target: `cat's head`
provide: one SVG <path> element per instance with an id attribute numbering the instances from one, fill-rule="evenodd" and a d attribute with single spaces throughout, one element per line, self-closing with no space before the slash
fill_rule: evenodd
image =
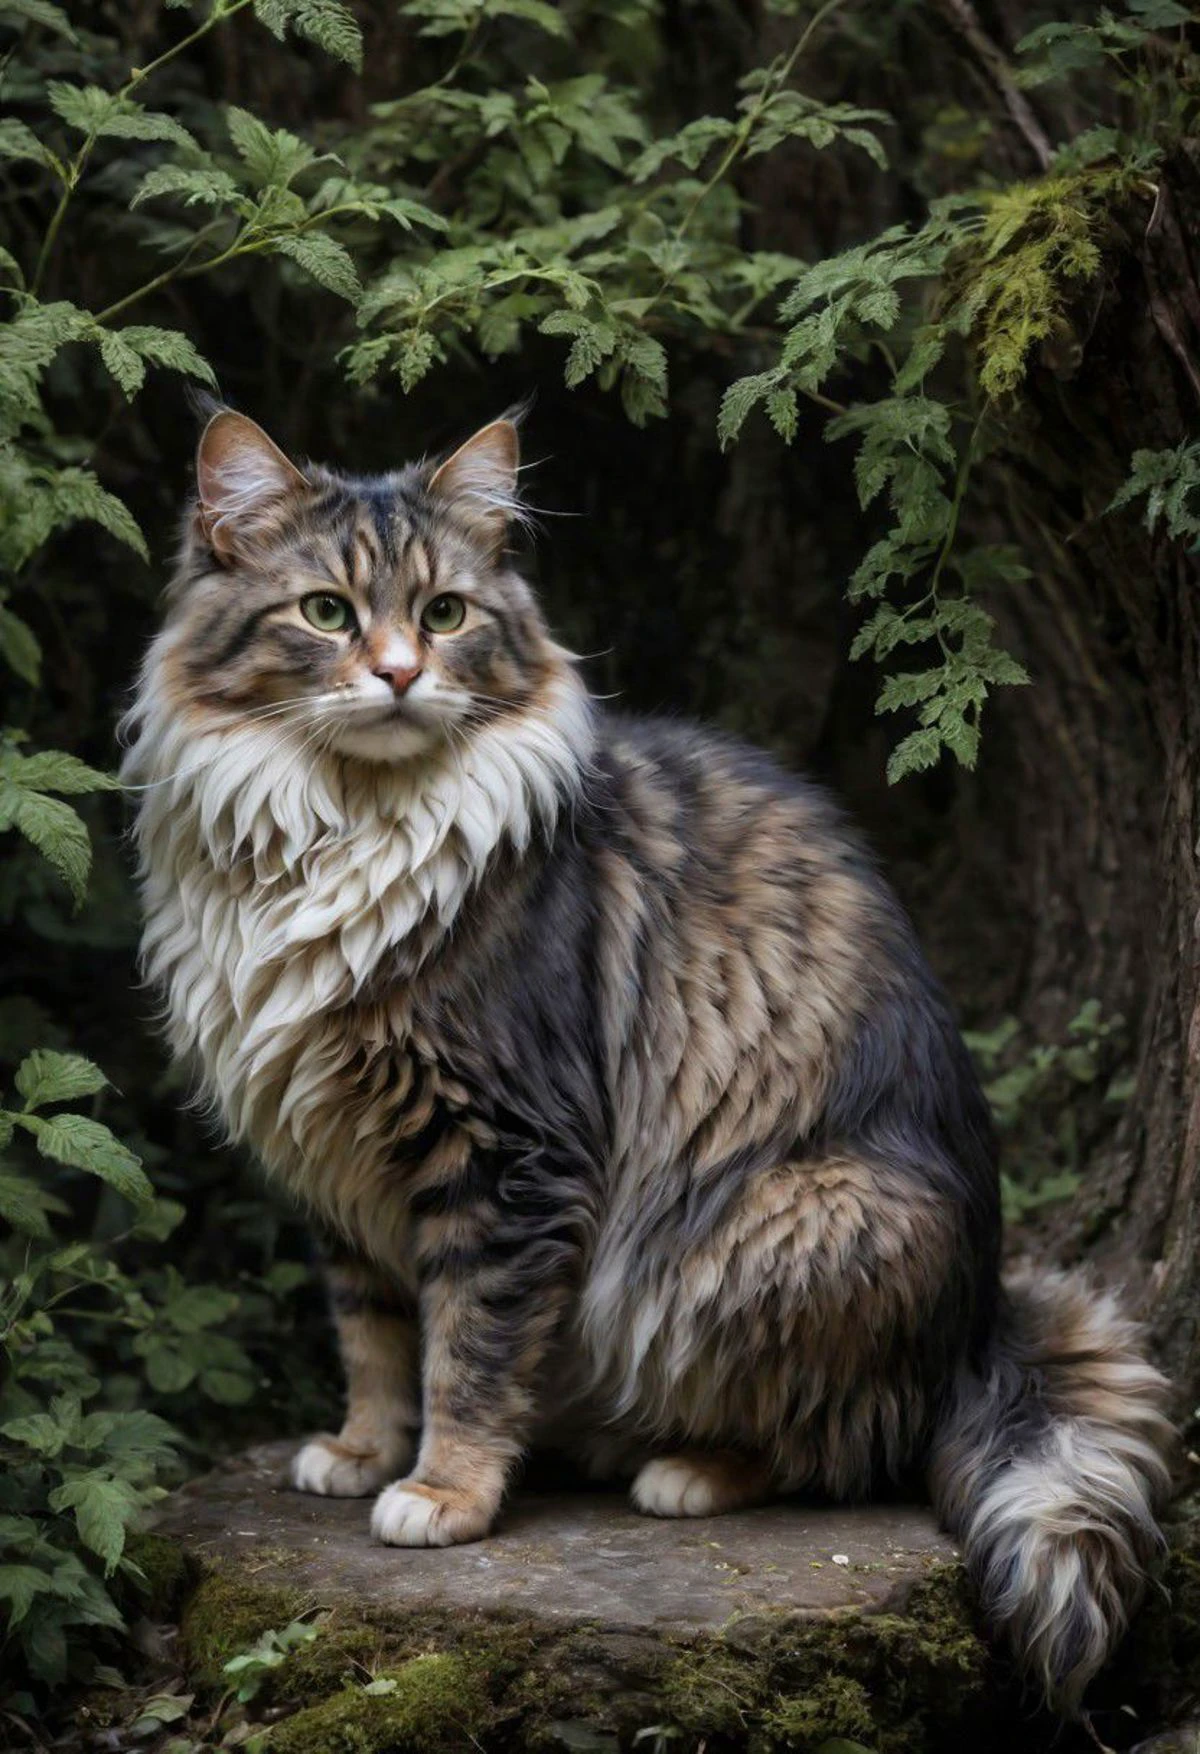
<path id="1" fill-rule="evenodd" d="M 184 710 L 223 722 L 245 719 L 311 733 L 312 745 L 375 761 L 400 762 L 447 741 L 463 746 L 480 726 L 533 712 L 563 672 L 566 654 L 550 639 L 530 589 L 506 559 L 507 528 L 520 511 L 517 490 L 519 450 L 516 426 L 506 418 L 487 425 L 443 462 L 414 464 L 388 475 L 362 478 L 290 460 L 252 420 L 223 409 L 211 417 L 198 444 L 196 497 L 189 511 L 181 564 L 172 593 L 172 689 Z"/>

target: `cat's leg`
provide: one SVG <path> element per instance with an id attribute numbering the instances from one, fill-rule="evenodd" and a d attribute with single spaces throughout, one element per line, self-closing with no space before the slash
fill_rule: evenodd
<path id="1" fill-rule="evenodd" d="M 397 1477 L 411 1463 L 419 1421 L 418 1340 L 415 1313 L 398 1286 L 366 1263 L 340 1257 L 325 1268 L 347 1388 L 346 1415 L 339 1435 L 317 1434 L 301 1448 L 292 1462 L 291 1477 L 297 1489 L 330 1496 L 366 1496 Z"/>
<path id="2" fill-rule="evenodd" d="M 729 1450 L 685 1450 L 653 1458 L 638 1471 L 631 1488 L 632 1503 L 643 1513 L 665 1517 L 697 1517 L 717 1515 L 765 1502 L 773 1493 L 772 1471 L 763 1459 Z"/>
<path id="3" fill-rule="evenodd" d="M 535 1389 L 565 1309 L 571 1242 L 548 1231 L 543 1212 L 528 1217 L 480 1202 L 428 1217 L 418 1226 L 417 1241 L 422 1280 L 420 1307 L 423 1401 L 422 1440 L 413 1473 L 383 1490 L 372 1513 L 372 1532 L 384 1543 L 405 1546 L 442 1546 L 477 1540 L 488 1532 L 498 1512 L 509 1475 L 527 1449 L 536 1419 Z"/>

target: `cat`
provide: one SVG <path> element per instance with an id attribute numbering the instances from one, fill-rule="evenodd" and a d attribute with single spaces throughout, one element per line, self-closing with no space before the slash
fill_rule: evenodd
<path id="1" fill-rule="evenodd" d="M 125 776 L 137 791 L 146 975 L 164 994 L 167 1033 L 233 1137 L 247 1142 L 328 1239 L 331 1301 L 348 1383 L 343 1429 L 308 1440 L 293 1462 L 296 1487 L 330 1495 L 376 1494 L 371 1529 L 384 1544 L 441 1546 L 487 1536 L 520 1460 L 537 1444 L 564 1449 L 598 1474 L 629 1478 L 634 1506 L 657 1516 L 715 1515 L 802 1488 L 849 1499 L 922 1475 L 978 1581 L 985 1609 L 1057 1710 L 1072 1713 L 1120 1634 L 1160 1542 L 1154 1512 L 1168 1485 L 1165 1385 L 1110 1294 L 1051 1271 L 1000 1281 L 998 1173 L 989 1113 L 961 1038 L 900 906 L 826 794 L 724 735 L 598 709 L 508 554 L 512 523 L 521 516 L 515 422 L 495 420 L 448 457 L 368 479 L 291 461 L 248 417 L 219 408 L 204 427 L 178 568 L 127 719 Z"/>

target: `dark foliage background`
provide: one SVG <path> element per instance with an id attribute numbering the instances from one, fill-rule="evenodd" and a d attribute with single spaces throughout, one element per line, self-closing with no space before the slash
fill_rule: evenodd
<path id="1" fill-rule="evenodd" d="M 1194 612 L 1200 304 L 1189 243 L 1200 208 L 1193 132 L 1198 68 L 1191 11 L 1176 0 L 1135 0 L 1126 11 L 1017 0 L 776 0 L 407 0 L 216 0 L 216 4 L 0 2 L 4 120 L 0 122 L 0 642 L 11 669 L 0 785 L 2 964 L 0 1071 L 7 1089 L 0 1300 L 0 1584 L 19 1710 L 116 1649 L 119 1585 L 138 1581 L 124 1538 L 161 1485 L 229 1443 L 326 1422 L 336 1389 L 301 1227 L 188 1108 L 135 975 L 136 921 L 113 731 L 154 620 L 196 435 L 184 382 L 207 378 L 293 452 L 374 470 L 446 445 L 531 393 L 528 491 L 544 517 L 527 561 L 597 691 L 628 707 L 716 719 L 831 782 L 863 823 L 906 900 L 973 1039 L 1009 1144 L 1005 1189 L 1020 1243 L 1070 1258 L 1089 1250 L 1139 1296 L 1186 1400 L 1200 1385 L 1194 1236 L 1197 665 Z M 77 805 L 94 849 L 90 877 L 69 812 Z M 45 1129 L 64 1111 L 84 1118 L 71 1137 Z"/>

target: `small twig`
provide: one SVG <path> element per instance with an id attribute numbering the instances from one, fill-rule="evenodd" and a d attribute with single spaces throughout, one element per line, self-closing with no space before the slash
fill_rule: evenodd
<path id="1" fill-rule="evenodd" d="M 1003 100 L 1010 116 L 1044 172 L 1049 168 L 1053 155 L 1053 149 L 1029 103 L 1015 81 L 1006 56 L 984 29 L 970 0 L 935 0 L 938 8 L 954 30 L 964 41 L 981 64 L 987 76 Z"/>

